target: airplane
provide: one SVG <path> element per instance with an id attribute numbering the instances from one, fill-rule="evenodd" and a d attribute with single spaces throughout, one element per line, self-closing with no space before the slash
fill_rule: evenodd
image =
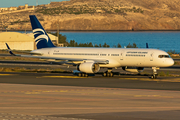
<path id="1" fill-rule="evenodd" d="M 27 57 L 38 58 L 42 59 L 58 61 L 62 61 L 67 64 L 77 65 L 77 70 L 79 71 L 78 76 L 82 77 L 86 77 L 90 74 L 94 74 L 98 72 L 101 68 L 105 68 L 109 69 L 105 72 L 103 74 L 104 77 L 113 77 L 114 75 L 112 71 L 113 68 L 122 67 L 123 70 L 131 72 L 139 72 L 143 71 L 145 67 L 151 67 L 153 71 L 152 77 L 150 77 L 154 79 L 157 78 L 157 70 L 161 67 L 168 67 L 173 65 L 174 63 L 173 59 L 170 56 L 167 52 L 157 49 L 150 49 L 146 43 L 146 48 L 95 48 L 66 47 L 57 47 L 53 44 L 51 40 L 42 26 L 35 15 L 29 15 L 33 32 L 37 49 L 30 52 L 30 55 L 18 55 L 14 54 L 6 42 L 6 45 L 10 54 L 13 55 L 21 57 Z"/>

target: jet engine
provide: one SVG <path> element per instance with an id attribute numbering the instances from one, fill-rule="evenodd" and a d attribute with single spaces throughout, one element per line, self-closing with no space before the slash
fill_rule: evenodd
<path id="1" fill-rule="evenodd" d="M 144 68 L 142 67 L 122 67 L 122 68 L 124 71 L 133 72 L 139 73 L 143 72 Z"/>
<path id="2" fill-rule="evenodd" d="M 100 69 L 99 65 L 97 63 L 89 62 L 84 62 L 86 63 L 82 63 L 77 66 L 77 70 L 85 73 L 95 73 L 99 71 Z"/>

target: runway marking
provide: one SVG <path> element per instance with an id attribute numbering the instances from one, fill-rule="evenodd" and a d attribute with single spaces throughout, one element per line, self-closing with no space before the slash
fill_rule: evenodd
<path id="1" fill-rule="evenodd" d="M 72 76 L 44 76 L 40 77 L 36 77 L 39 78 L 43 78 L 41 77 L 48 78 L 92 78 L 90 77 L 84 77 Z"/>

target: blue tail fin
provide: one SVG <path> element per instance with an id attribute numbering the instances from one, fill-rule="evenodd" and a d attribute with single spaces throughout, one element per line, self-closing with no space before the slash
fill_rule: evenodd
<path id="1" fill-rule="evenodd" d="M 42 26 L 38 20 L 35 15 L 31 15 L 29 16 L 30 18 L 31 24 L 34 36 L 35 41 L 37 48 L 37 49 L 46 48 L 55 47 L 51 40 Z"/>

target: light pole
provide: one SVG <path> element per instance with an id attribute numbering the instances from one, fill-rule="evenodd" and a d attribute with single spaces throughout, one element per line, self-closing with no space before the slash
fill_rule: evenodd
<path id="1" fill-rule="evenodd" d="M 3 22 L 1 18 L 1 32 L 4 32 L 2 30 L 3 26 Z"/>
<path id="2" fill-rule="evenodd" d="M 26 22 L 25 24 L 25 35 L 26 33 Z"/>
<path id="3" fill-rule="evenodd" d="M 38 0 L 36 0 L 36 6 L 38 6 Z"/>
<path id="4" fill-rule="evenodd" d="M 59 21 L 57 24 L 57 46 L 59 42 Z"/>

